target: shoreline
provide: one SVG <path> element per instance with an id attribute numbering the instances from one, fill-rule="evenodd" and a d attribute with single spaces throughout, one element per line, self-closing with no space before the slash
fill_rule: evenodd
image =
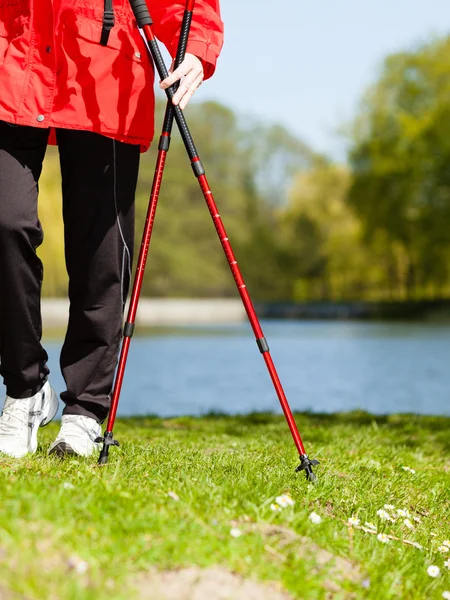
<path id="1" fill-rule="evenodd" d="M 142 327 L 149 326 L 196 325 L 219 323 L 242 323 L 246 317 L 245 310 L 240 299 L 176 299 L 172 298 L 164 299 L 154 299 L 142 298 L 139 302 L 136 318 L 136 325 Z M 67 299 L 43 298 L 41 304 L 43 328 L 65 327 L 67 323 L 69 314 L 69 303 Z"/>
<path id="2" fill-rule="evenodd" d="M 368 301 L 340 302 L 325 301 L 309 302 L 255 302 L 255 308 L 259 319 L 358 321 L 450 321 L 450 300 L 392 301 L 372 302 Z M 246 313 L 242 301 L 238 298 L 140 298 L 135 324 L 140 327 L 204 325 L 213 324 L 237 324 L 246 321 Z M 69 316 L 69 301 L 64 298 L 44 298 L 41 303 L 44 328 L 65 327 Z"/>

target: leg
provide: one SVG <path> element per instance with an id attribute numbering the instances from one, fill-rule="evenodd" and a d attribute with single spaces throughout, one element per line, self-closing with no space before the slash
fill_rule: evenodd
<path id="1" fill-rule="evenodd" d="M 8 396 L 15 398 L 28 398 L 37 393 L 44 384 L 48 374 L 46 363 L 47 355 L 40 342 L 41 334 L 40 293 L 43 273 L 42 264 L 36 253 L 36 248 L 42 243 L 43 235 L 37 214 L 38 183 L 48 139 L 48 130 L 21 126 L 16 128 L 0 121 L 0 354 L 1 362 L 0 373 L 3 377 Z"/>
<path id="2" fill-rule="evenodd" d="M 102 422 L 107 416 L 120 342 L 124 307 L 130 281 L 134 231 L 134 200 L 139 164 L 140 151 L 138 146 L 121 143 L 97 134 L 81 131 L 58 130 L 57 135 L 61 162 L 66 263 L 69 276 L 70 315 L 67 333 L 61 355 L 61 368 L 68 389 L 60 396 L 66 404 L 64 415 L 81 415 Z"/>

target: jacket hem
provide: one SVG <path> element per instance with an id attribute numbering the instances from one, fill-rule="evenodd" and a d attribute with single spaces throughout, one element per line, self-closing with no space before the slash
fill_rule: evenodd
<path id="1" fill-rule="evenodd" d="M 0 111 L 0 120 L 12 124 L 33 127 L 41 129 L 66 129 L 93 132 L 116 140 L 122 142 L 140 146 L 141 152 L 144 152 L 148 150 L 154 137 L 139 137 L 126 134 L 111 130 L 104 126 L 100 128 L 87 125 L 81 126 L 59 122 L 53 119 L 48 119 L 46 123 L 38 122 L 34 120 L 21 117 L 3 116 Z M 54 144 L 56 143 L 52 135 L 50 136 L 49 143 Z"/>

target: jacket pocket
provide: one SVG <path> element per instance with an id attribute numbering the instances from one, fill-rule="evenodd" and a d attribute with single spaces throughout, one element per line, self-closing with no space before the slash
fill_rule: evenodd
<path id="1" fill-rule="evenodd" d="M 115 26 L 111 29 L 107 46 L 102 46 L 100 42 L 102 27 L 102 22 L 68 10 L 63 13 L 62 21 L 65 32 L 64 35 L 74 37 L 78 40 L 83 40 L 95 44 L 92 48 L 96 54 L 104 54 L 106 61 L 110 48 L 118 51 L 132 61 L 140 63 L 145 60 L 146 49 L 145 44 L 138 31 L 137 27 L 130 22 L 118 22 L 117 16 Z"/>

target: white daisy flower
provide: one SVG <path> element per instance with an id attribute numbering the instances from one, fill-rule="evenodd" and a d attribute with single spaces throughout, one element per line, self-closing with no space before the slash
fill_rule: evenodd
<path id="1" fill-rule="evenodd" d="M 416 523 L 420 523 L 421 522 L 421 518 L 417 516 L 414 516 L 413 519 Z"/>
<path id="2" fill-rule="evenodd" d="M 282 495 L 277 497 L 276 498 L 276 503 L 283 508 L 285 508 L 289 506 L 293 506 L 295 502 L 294 501 L 289 495 L 285 494 Z"/>
<path id="3" fill-rule="evenodd" d="M 449 559 L 444 562 L 444 566 L 448 569 L 450 569 L 450 559 Z"/>
<path id="4" fill-rule="evenodd" d="M 450 591 L 444 591 L 442 594 L 442 598 L 444 598 L 444 600 L 450 600 Z"/>
<path id="5" fill-rule="evenodd" d="M 274 512 L 281 512 L 282 508 L 277 504 L 276 503 L 272 503 L 270 506 L 270 509 Z"/>
<path id="6" fill-rule="evenodd" d="M 390 520 L 391 518 L 389 514 L 384 510 L 383 509 L 379 509 L 376 514 L 382 520 Z"/>
<path id="7" fill-rule="evenodd" d="M 437 550 L 442 553 L 448 553 L 450 550 L 450 548 L 448 546 L 442 545 L 438 547 Z"/>
<path id="8" fill-rule="evenodd" d="M 348 525 L 353 526 L 359 526 L 360 524 L 360 519 L 357 518 L 353 516 L 348 519 Z"/>
<path id="9" fill-rule="evenodd" d="M 175 501 L 179 501 L 180 499 L 178 495 L 174 492 L 173 491 L 169 491 L 167 495 Z"/>
<path id="10" fill-rule="evenodd" d="M 442 545 L 447 546 L 450 548 L 450 540 L 444 540 L 442 543 Z"/>
<path id="11" fill-rule="evenodd" d="M 309 516 L 309 520 L 314 524 L 320 524 L 322 520 L 322 518 L 316 512 L 312 512 Z"/>
<path id="12" fill-rule="evenodd" d="M 237 528 L 231 528 L 230 533 L 231 536 L 235 538 L 237 538 L 241 536 L 242 534 L 242 532 Z"/>
<path id="13" fill-rule="evenodd" d="M 71 556 L 68 560 L 68 566 L 70 570 L 74 570 L 77 573 L 81 575 L 86 573 L 89 567 L 88 563 L 85 561 L 76 556 Z"/>
<path id="14" fill-rule="evenodd" d="M 431 577 L 435 578 L 439 576 L 440 574 L 440 570 L 438 566 L 432 565 L 427 568 L 427 574 Z"/>
<path id="15" fill-rule="evenodd" d="M 398 518 L 399 517 L 409 518 L 410 516 L 409 512 L 405 509 L 397 509 L 396 513 Z"/>
<path id="16" fill-rule="evenodd" d="M 391 504 L 385 504 L 384 507 L 384 509 L 392 511 L 395 510 L 395 506 Z"/>
<path id="17" fill-rule="evenodd" d="M 380 533 L 377 535 L 377 539 L 381 542 L 383 543 L 387 543 L 389 542 L 389 538 L 386 534 L 382 533 Z"/>
<path id="18" fill-rule="evenodd" d="M 403 523 L 407 528 L 412 529 L 414 528 L 414 526 L 411 521 L 407 518 L 405 519 L 404 519 Z"/>

